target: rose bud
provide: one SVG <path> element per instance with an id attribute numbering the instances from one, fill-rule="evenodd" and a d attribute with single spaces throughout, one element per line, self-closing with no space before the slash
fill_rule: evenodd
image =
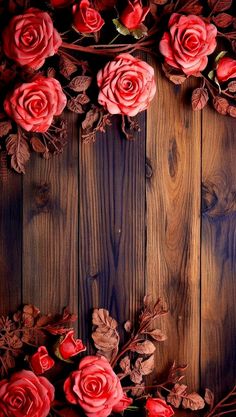
<path id="1" fill-rule="evenodd" d="M 146 403 L 146 408 L 148 412 L 148 417 L 170 417 L 174 415 L 174 412 L 171 406 L 168 405 L 164 400 L 157 398 L 148 398 L 147 402 Z"/>
<path id="2" fill-rule="evenodd" d="M 49 356 L 47 349 L 45 346 L 40 346 L 35 354 L 30 357 L 29 360 L 30 365 L 35 374 L 38 375 L 42 374 L 53 367 L 55 363 L 53 359 Z"/>
<path id="3" fill-rule="evenodd" d="M 97 12 L 94 8 L 90 7 L 90 2 L 87 0 L 82 0 L 80 3 L 73 6 L 73 15 L 74 13 L 73 25 L 76 30 L 82 33 L 93 33 L 99 31 L 105 23 L 98 11 Z"/>
<path id="4" fill-rule="evenodd" d="M 64 8 L 70 6 L 73 2 L 74 4 L 74 0 L 51 0 L 51 5 L 55 8 Z"/>
<path id="5" fill-rule="evenodd" d="M 142 5 L 142 1 L 140 0 L 128 0 L 128 3 L 126 7 L 122 12 L 119 18 L 119 20 L 127 29 L 132 30 L 138 29 L 143 21 L 145 20 L 146 16 L 150 10 L 149 7 L 143 7 Z"/>
<path id="6" fill-rule="evenodd" d="M 60 338 L 59 344 L 57 345 L 57 349 L 56 353 L 61 359 L 66 360 L 67 360 L 72 357 L 77 355 L 82 352 L 86 350 L 86 347 L 85 347 L 80 339 L 75 339 L 74 336 L 74 330 L 70 330 L 64 337 Z"/>
<path id="7" fill-rule="evenodd" d="M 220 59 L 217 65 L 216 72 L 217 78 L 219 82 L 225 82 L 231 78 L 236 78 L 236 60 L 229 57 L 224 57 Z"/>
<path id="8" fill-rule="evenodd" d="M 118 403 L 113 406 L 112 411 L 112 412 L 117 413 L 121 413 L 130 406 L 133 402 L 132 398 L 130 398 L 125 394 L 127 393 L 123 393 L 123 396 Z"/>

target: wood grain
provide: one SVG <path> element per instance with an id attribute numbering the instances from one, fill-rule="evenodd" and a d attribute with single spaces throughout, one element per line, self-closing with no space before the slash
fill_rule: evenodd
<path id="1" fill-rule="evenodd" d="M 189 386 L 197 388 L 199 381 L 200 311 L 200 173 L 201 127 L 200 114 L 192 112 L 187 104 L 189 88 L 194 86 L 187 81 L 182 87 L 173 86 L 157 71 L 157 95 L 148 113 L 147 128 L 147 165 L 148 169 L 147 190 L 147 258 L 146 263 L 148 292 L 155 297 L 162 296 L 168 303 L 170 310 L 169 315 L 161 324 L 167 333 L 168 341 L 160 346 L 157 362 L 159 371 L 175 360 L 181 364 L 189 364 L 187 379 Z"/>
<path id="2" fill-rule="evenodd" d="M 22 254 L 22 177 L 14 173 L 10 173 L 4 180 L 0 179 L 0 262 L 0 314 L 7 314 L 16 310 L 21 302 L 21 286 L 22 270 L 21 266 Z"/>
<path id="3" fill-rule="evenodd" d="M 218 395 L 224 393 L 236 383 L 236 288 L 235 284 L 236 270 L 236 154 L 236 120 L 222 117 L 208 109 L 203 114 L 203 157 L 202 218 L 202 254 L 201 258 L 202 294 L 201 298 L 202 312 L 201 327 L 202 331 L 201 340 L 201 352 L 202 386 L 207 386 L 215 391 Z"/>
<path id="4" fill-rule="evenodd" d="M 23 196 L 24 200 L 23 217 L 23 301 L 37 304 L 43 312 L 58 312 L 63 307 L 67 305 L 77 313 L 78 287 L 78 131 L 76 125 L 76 118 L 73 114 L 68 117 L 69 131 L 69 142 L 62 155 L 54 158 L 49 162 L 43 160 L 36 155 L 32 160 L 23 184 Z"/>
<path id="5" fill-rule="evenodd" d="M 88 338 L 90 333 L 91 309 L 99 306 L 108 309 L 121 323 L 132 316 L 139 306 L 145 290 L 144 274 L 145 270 L 145 132 L 145 113 L 139 116 L 141 132 L 134 141 L 128 141 L 121 136 L 115 121 L 112 129 L 107 130 L 106 134 L 98 137 L 95 144 L 80 144 L 80 156 L 79 160 L 80 180 L 79 271 L 80 276 L 79 285 L 79 312 L 81 336 Z"/>

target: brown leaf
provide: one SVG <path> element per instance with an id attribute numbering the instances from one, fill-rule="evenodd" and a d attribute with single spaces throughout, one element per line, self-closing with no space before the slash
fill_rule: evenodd
<path id="1" fill-rule="evenodd" d="M 226 99 L 221 97 L 222 96 L 216 96 L 213 101 L 213 105 L 217 112 L 222 115 L 226 115 L 228 110 L 229 104 L 229 103 Z"/>
<path id="2" fill-rule="evenodd" d="M 55 78 L 56 76 L 56 71 L 53 67 L 49 67 L 47 70 L 47 77 L 51 78 Z"/>
<path id="3" fill-rule="evenodd" d="M 118 325 L 116 320 L 112 318 L 109 314 L 109 311 L 105 309 L 94 309 L 92 319 L 93 325 L 97 325 L 97 326 L 106 328 L 110 328 L 114 330 L 116 329 Z"/>
<path id="4" fill-rule="evenodd" d="M 60 55 L 59 68 L 60 72 L 65 78 L 70 79 L 70 76 L 78 70 L 77 65 L 73 63 L 70 59 L 63 55 Z"/>
<path id="5" fill-rule="evenodd" d="M 130 365 L 130 358 L 127 356 L 126 356 L 120 361 L 119 365 L 122 370 L 123 370 L 124 374 L 129 374 L 131 370 Z"/>
<path id="6" fill-rule="evenodd" d="M 112 351 L 117 348 L 118 344 L 118 339 L 116 335 L 112 336 L 109 334 L 105 334 L 98 331 L 96 331 L 92 333 L 92 338 L 94 342 L 96 348 L 102 351 Z"/>
<path id="7" fill-rule="evenodd" d="M 183 397 L 182 396 L 182 395 L 186 395 L 186 392 L 187 386 L 183 384 L 175 384 L 172 390 L 169 394 L 167 398 L 167 401 L 176 408 L 179 408 L 182 402 Z"/>
<path id="8" fill-rule="evenodd" d="M 23 345 L 22 341 L 19 338 L 15 333 L 12 338 L 10 340 L 10 346 L 14 349 L 20 349 Z"/>
<path id="9" fill-rule="evenodd" d="M 185 396 L 187 397 L 183 398 L 182 405 L 184 409 L 190 409 L 193 411 L 199 410 L 204 408 L 205 406 L 205 402 L 204 400 L 198 393 L 194 392 L 192 393 Z"/>
<path id="10" fill-rule="evenodd" d="M 10 121 L 6 120 L 8 121 L 4 121 L 0 122 L 0 137 L 6 136 L 10 131 L 12 129 L 12 125 Z"/>
<path id="11" fill-rule="evenodd" d="M 135 369 L 130 373 L 130 380 L 136 384 L 140 384 L 141 383 L 143 378 L 141 372 Z"/>
<path id="12" fill-rule="evenodd" d="M 172 82 L 177 85 L 179 85 L 183 83 L 187 78 L 184 74 L 178 71 L 172 67 L 165 63 L 163 65 L 162 63 L 162 68 L 166 77 Z"/>
<path id="13" fill-rule="evenodd" d="M 138 358 L 135 363 L 134 368 L 134 370 L 140 373 L 140 375 L 149 375 L 154 369 L 154 355 L 151 355 L 148 359 L 144 360 L 142 359 L 144 358 Z"/>
<path id="14" fill-rule="evenodd" d="M 232 106 L 230 105 L 227 110 L 227 112 L 231 117 L 236 118 L 236 107 L 234 106 Z"/>
<path id="15" fill-rule="evenodd" d="M 167 338 L 167 336 L 159 329 L 155 329 L 146 333 L 155 340 L 159 342 L 165 341 Z"/>
<path id="16" fill-rule="evenodd" d="M 76 98 L 72 98 L 67 101 L 67 108 L 71 111 L 78 114 L 83 114 L 84 112 L 82 105 L 80 104 Z"/>
<path id="17" fill-rule="evenodd" d="M 132 330 L 132 326 L 133 328 L 132 322 L 129 320 L 125 322 L 124 327 L 125 331 L 128 333 L 130 333 Z"/>
<path id="18" fill-rule="evenodd" d="M 231 82 L 230 81 L 228 85 L 228 89 L 230 92 L 234 92 L 232 93 L 236 92 L 236 81 L 232 81 Z"/>
<path id="19" fill-rule="evenodd" d="M 30 141 L 32 147 L 35 152 L 40 153 L 44 153 L 46 151 L 46 147 L 45 146 L 41 141 L 40 139 L 36 137 L 32 137 Z"/>
<path id="20" fill-rule="evenodd" d="M 202 110 L 206 105 L 209 99 L 209 97 L 208 92 L 206 88 L 200 87 L 202 88 L 197 88 L 193 90 L 191 99 L 192 105 L 193 110 Z"/>
<path id="21" fill-rule="evenodd" d="M 87 90 L 91 84 L 92 80 L 92 77 L 86 76 L 76 76 L 76 77 L 72 79 L 68 86 L 69 86 L 70 89 L 77 92 L 83 92 Z"/>
<path id="22" fill-rule="evenodd" d="M 150 341 L 148 340 L 145 341 L 140 343 L 136 343 L 132 345 L 131 346 L 131 351 L 135 352 L 139 354 L 144 354 L 149 355 L 154 353 L 156 349 L 155 345 Z"/>
<path id="23" fill-rule="evenodd" d="M 6 147 L 8 154 L 11 155 L 11 166 L 16 172 L 21 173 L 25 173 L 25 165 L 27 161 L 28 161 L 30 157 L 29 146 L 25 139 L 20 135 L 14 134 L 9 135 L 9 136 L 7 140 Z"/>
<path id="24" fill-rule="evenodd" d="M 210 409 L 211 411 L 214 405 L 214 394 L 210 389 L 206 388 L 205 390 L 205 394 L 204 399 L 207 405 L 208 404 L 210 407 Z"/>
<path id="25" fill-rule="evenodd" d="M 225 28 L 229 26 L 233 23 L 233 17 L 229 14 L 225 13 L 221 13 L 216 16 L 212 17 L 212 20 L 215 25 L 221 28 Z"/>
<path id="26" fill-rule="evenodd" d="M 230 8 L 232 4 L 232 0 L 208 0 L 208 3 L 210 7 L 214 13 L 218 12 L 222 12 L 229 9 Z"/>
<path id="27" fill-rule="evenodd" d="M 202 14 L 203 10 L 203 7 L 199 1 L 197 1 L 192 2 L 186 2 L 186 4 L 183 4 L 183 5 L 180 10 L 182 14 L 183 13 L 193 14 L 197 15 Z"/>
<path id="28" fill-rule="evenodd" d="M 98 121 L 100 116 L 100 112 L 98 107 L 94 106 L 91 110 L 88 111 L 84 120 L 82 123 L 82 129 L 85 130 L 89 130 L 93 128 L 94 124 Z"/>
<path id="29" fill-rule="evenodd" d="M 139 397 L 145 392 L 145 383 L 141 383 L 141 384 L 138 385 L 140 386 L 134 387 L 132 388 L 131 391 L 132 396 Z"/>

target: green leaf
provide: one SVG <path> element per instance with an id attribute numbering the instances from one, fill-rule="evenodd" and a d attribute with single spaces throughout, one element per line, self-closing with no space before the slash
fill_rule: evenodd
<path id="1" fill-rule="evenodd" d="M 129 30 L 130 29 L 128 29 L 120 23 L 118 19 L 113 19 L 113 22 L 116 27 L 116 30 L 121 34 L 125 36 L 129 35 L 131 34 Z"/>
<path id="2" fill-rule="evenodd" d="M 130 31 L 131 35 L 136 39 L 139 39 L 143 37 L 148 35 L 148 29 L 145 25 L 141 24 L 138 28 L 135 29 Z"/>
<path id="3" fill-rule="evenodd" d="M 214 70 L 211 70 L 208 74 L 208 78 L 211 80 L 215 79 L 214 78 Z"/>
<path id="4" fill-rule="evenodd" d="M 227 53 L 229 51 L 221 51 L 216 57 L 215 59 L 215 63 L 218 63 L 220 59 L 224 57 Z"/>

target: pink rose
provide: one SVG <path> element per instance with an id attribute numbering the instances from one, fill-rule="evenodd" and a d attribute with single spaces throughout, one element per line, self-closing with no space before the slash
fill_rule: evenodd
<path id="1" fill-rule="evenodd" d="M 47 13 L 35 8 L 30 8 L 24 12 L 24 14 L 15 16 L 11 19 L 9 24 L 3 32 L 3 49 L 7 57 L 18 63 L 21 66 L 28 66 L 34 69 L 39 69 L 44 63 L 46 58 L 54 55 L 58 50 L 62 43 L 62 40 L 58 32 L 54 29 L 52 20 L 48 13 Z"/>
<path id="2" fill-rule="evenodd" d="M 53 359 L 49 356 L 47 349 L 45 346 L 40 346 L 35 354 L 30 357 L 29 360 L 30 365 L 35 374 L 39 375 L 42 374 L 53 367 L 55 363 Z"/>
<path id="3" fill-rule="evenodd" d="M 53 78 L 49 78 L 39 75 L 34 78 L 32 82 L 22 84 L 17 87 L 11 92 L 9 93 L 4 102 L 4 108 L 9 117 L 13 119 L 16 123 L 27 131 L 40 132 L 46 132 L 50 126 L 53 120 L 53 117 L 61 114 L 66 104 L 66 97 L 62 90 L 60 83 Z"/>
<path id="4" fill-rule="evenodd" d="M 67 400 L 71 403 L 80 405 L 88 417 L 105 417 L 109 416 L 115 404 L 119 403 L 119 402 L 123 396 L 123 393 L 119 378 L 117 376 L 114 372 L 109 363 L 104 357 L 92 356 L 88 356 L 81 360 L 78 371 L 72 372 L 68 379 L 65 382 L 64 389 Z"/>
<path id="5" fill-rule="evenodd" d="M 143 21 L 145 20 L 146 16 L 150 10 L 149 7 L 144 7 L 141 0 L 128 0 L 128 3 L 126 7 L 122 12 L 120 15 L 119 20 L 127 29 L 132 30 L 138 29 Z"/>
<path id="6" fill-rule="evenodd" d="M 9 417 L 47 417 L 50 410 L 51 404 L 54 398 L 54 388 L 46 378 L 42 377 L 37 377 L 33 372 L 24 370 L 14 374 L 10 377 L 9 381 L 5 380 L 0 381 L 0 416 Z"/>
<path id="7" fill-rule="evenodd" d="M 95 10 L 95 9 L 90 6 L 90 2 L 87 0 L 81 0 L 81 2 L 80 3 L 73 6 L 73 11 L 74 17 L 73 24 L 75 28 L 75 29 L 82 33 L 93 33 L 99 31 L 105 23 L 98 11 Z"/>
<path id="8" fill-rule="evenodd" d="M 220 59 L 217 65 L 216 72 L 217 78 L 219 82 L 224 82 L 230 79 L 231 78 L 236 78 L 236 60 L 229 57 L 224 57 Z"/>
<path id="9" fill-rule="evenodd" d="M 154 78 L 154 69 L 147 63 L 126 53 L 118 55 L 113 61 L 108 62 L 104 68 L 97 73 L 97 82 L 100 89 L 98 101 L 110 114 L 120 114 L 130 116 L 134 116 L 138 113 L 146 109 L 156 93 L 156 86 Z"/>
<path id="10" fill-rule="evenodd" d="M 204 22 L 203 19 L 195 15 L 190 15 L 186 16 L 175 13 L 170 17 L 169 24 L 169 32 L 165 32 L 160 43 L 160 52 L 164 55 L 166 63 L 175 68 L 179 68 L 187 75 L 191 75 L 196 74 L 205 69 L 208 62 L 207 56 L 213 53 L 216 47 L 216 40 L 217 30 L 215 26 Z"/>
<path id="11" fill-rule="evenodd" d="M 74 330 L 70 330 L 65 336 L 61 338 L 59 343 L 58 346 L 58 352 L 61 358 L 66 360 L 72 357 L 77 355 L 82 352 L 86 350 L 86 347 L 85 347 L 80 339 L 75 339 L 74 336 Z"/>
<path id="12" fill-rule="evenodd" d="M 148 417 L 170 417 L 174 415 L 174 412 L 171 406 L 168 405 L 164 400 L 157 398 L 148 398 L 147 402 L 146 403 L 146 408 L 148 412 Z"/>
<path id="13" fill-rule="evenodd" d="M 133 402 L 132 398 L 130 398 L 125 394 L 127 393 L 123 393 L 123 396 L 119 402 L 113 406 L 112 411 L 112 412 L 117 413 L 122 413 L 126 408 L 130 406 Z"/>

